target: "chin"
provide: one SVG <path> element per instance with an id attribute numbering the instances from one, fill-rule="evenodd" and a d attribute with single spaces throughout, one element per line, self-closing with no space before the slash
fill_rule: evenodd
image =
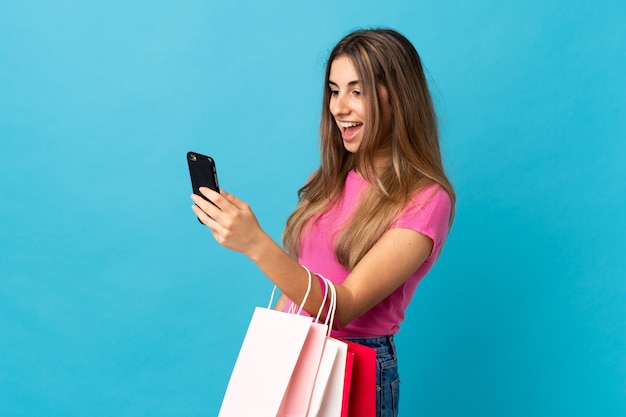
<path id="1" fill-rule="evenodd" d="M 347 151 L 351 153 L 355 153 L 358 151 L 360 143 L 350 143 L 344 142 L 344 147 Z"/>

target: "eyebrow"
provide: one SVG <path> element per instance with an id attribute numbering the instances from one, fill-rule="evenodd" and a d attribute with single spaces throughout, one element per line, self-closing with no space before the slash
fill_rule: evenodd
<path id="1" fill-rule="evenodd" d="M 355 80 L 348 82 L 347 86 L 348 85 L 350 87 L 357 85 L 361 83 L 360 80 Z M 330 80 L 327 82 L 331 85 L 336 86 L 338 87 L 339 85 L 335 82 L 331 80 Z"/>

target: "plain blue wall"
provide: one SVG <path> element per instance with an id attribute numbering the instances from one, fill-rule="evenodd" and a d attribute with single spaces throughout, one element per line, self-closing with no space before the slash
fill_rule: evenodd
<path id="1" fill-rule="evenodd" d="M 396 1 L 310 2 L 102 1 L 0 2 L 0 416 L 215 416 L 253 307 L 266 304 L 272 285 L 243 257 L 219 247 L 191 215 L 185 151 L 193 150 L 215 156 L 222 186 L 250 203 L 265 229 L 277 240 L 296 199 L 296 191 L 317 164 L 317 131 L 325 57 L 335 42 L 355 27 L 392 26 L 407 35 L 422 53 L 441 121 L 442 145 L 448 170 L 458 190 L 457 220 L 440 262 L 419 287 L 398 339 L 403 385 L 401 409 L 404 416 L 626 416 L 626 219 L 626 167 L 626 4 L 622 1 Z"/>

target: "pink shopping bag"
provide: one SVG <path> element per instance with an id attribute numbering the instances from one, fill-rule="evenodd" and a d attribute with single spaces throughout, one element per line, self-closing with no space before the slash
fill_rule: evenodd
<path id="1" fill-rule="evenodd" d="M 310 323 L 311 328 L 305 342 L 287 390 L 280 407 L 277 417 L 305 417 L 309 408 L 316 378 L 320 364 L 326 337 L 327 329 L 326 325 L 319 323 Z"/>
<path id="2" fill-rule="evenodd" d="M 325 295 L 317 316 L 311 324 L 310 330 L 295 368 L 288 387 L 280 407 L 277 417 L 306 417 L 309 409 L 324 349 L 326 339 L 328 332 L 328 327 L 327 323 L 320 323 L 319 319 L 326 301 Z M 299 315 L 302 313 L 302 306 L 305 302 L 311 289 L 311 283 L 312 279 L 310 271 L 304 267 L 309 276 L 309 285 L 303 301 L 300 307 L 293 304 L 289 307 L 289 312 Z"/>

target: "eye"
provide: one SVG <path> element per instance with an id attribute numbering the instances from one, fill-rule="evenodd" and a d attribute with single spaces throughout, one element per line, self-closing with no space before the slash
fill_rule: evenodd
<path id="1" fill-rule="evenodd" d="M 354 95 L 358 97 L 362 95 L 361 91 L 357 90 L 354 90 L 353 92 L 353 96 Z"/>
<path id="2" fill-rule="evenodd" d="M 330 89 L 330 94 L 331 96 L 335 96 L 339 94 L 339 90 L 334 89 Z"/>

